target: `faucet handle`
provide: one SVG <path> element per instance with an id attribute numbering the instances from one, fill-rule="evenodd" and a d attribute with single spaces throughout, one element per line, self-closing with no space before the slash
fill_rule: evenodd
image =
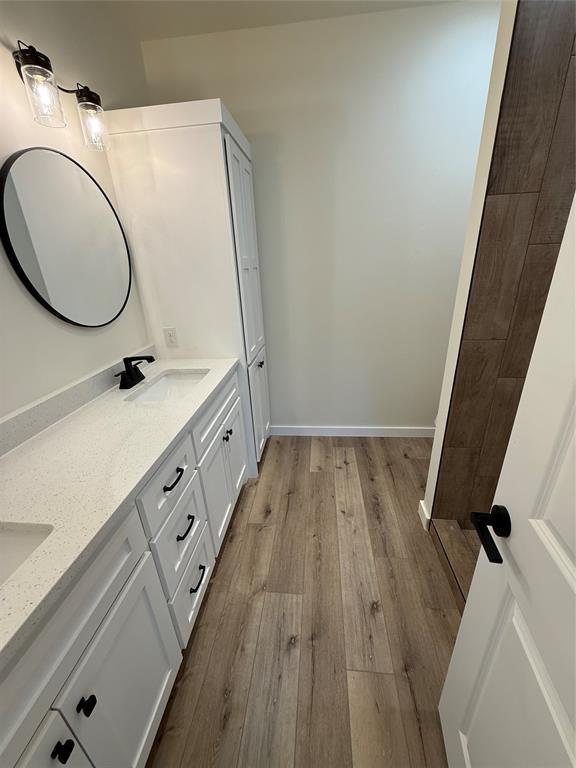
<path id="1" fill-rule="evenodd" d="M 113 375 L 116 377 L 120 376 L 120 389 L 129 389 L 145 379 L 144 373 L 139 368 L 140 363 L 145 362 L 154 362 L 155 358 L 150 355 L 142 355 L 138 356 L 128 357 L 123 358 L 125 370 Z"/>

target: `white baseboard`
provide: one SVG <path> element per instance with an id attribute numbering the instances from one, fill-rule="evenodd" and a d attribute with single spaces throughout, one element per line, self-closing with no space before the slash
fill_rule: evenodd
<path id="1" fill-rule="evenodd" d="M 425 530 L 429 530 L 431 518 L 425 503 L 425 500 L 420 500 L 419 502 L 418 511 L 422 524 Z"/>
<path id="2" fill-rule="evenodd" d="M 434 427 L 383 427 L 325 426 L 306 426 L 272 425 L 270 429 L 270 435 L 287 436 L 329 436 L 340 437 L 344 436 L 357 437 L 434 437 Z"/>

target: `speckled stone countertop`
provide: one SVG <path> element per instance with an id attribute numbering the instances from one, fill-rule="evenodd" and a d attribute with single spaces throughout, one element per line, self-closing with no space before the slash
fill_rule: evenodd
<path id="1" fill-rule="evenodd" d="M 180 359 L 158 361 L 142 368 L 148 382 L 164 371 L 178 369 L 209 369 L 209 373 L 182 399 L 144 404 L 126 400 L 147 382 L 128 391 L 110 390 L 0 458 L 0 520 L 4 523 L 38 524 L 52 526 L 53 530 L 12 575 L 0 587 L 0 670 L 11 660 L 35 633 L 36 628 L 55 607 L 109 533 L 132 508 L 135 496 L 183 434 L 191 419 L 238 363 L 235 359 Z"/>

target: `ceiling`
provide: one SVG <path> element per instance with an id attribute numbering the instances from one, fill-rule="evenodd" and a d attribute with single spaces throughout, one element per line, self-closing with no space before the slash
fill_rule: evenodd
<path id="1" fill-rule="evenodd" d="M 64 13 L 68 7 L 72 16 L 88 13 L 95 21 L 103 16 L 114 21 L 132 39 L 149 40 L 289 23 L 426 5 L 440 0 L 73 0 L 69 3 L 65 0 L 37 0 L 26 4 L 30 10 L 39 2 L 55 6 Z"/>

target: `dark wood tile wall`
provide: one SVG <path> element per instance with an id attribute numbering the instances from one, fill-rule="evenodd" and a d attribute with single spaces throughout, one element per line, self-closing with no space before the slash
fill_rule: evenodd
<path id="1" fill-rule="evenodd" d="M 519 0 L 516 19 L 471 286 L 447 424 L 432 514 L 436 518 L 456 519 L 467 525 L 471 511 L 489 511 L 494 495 L 575 190 L 575 4 L 569 0 Z"/>

